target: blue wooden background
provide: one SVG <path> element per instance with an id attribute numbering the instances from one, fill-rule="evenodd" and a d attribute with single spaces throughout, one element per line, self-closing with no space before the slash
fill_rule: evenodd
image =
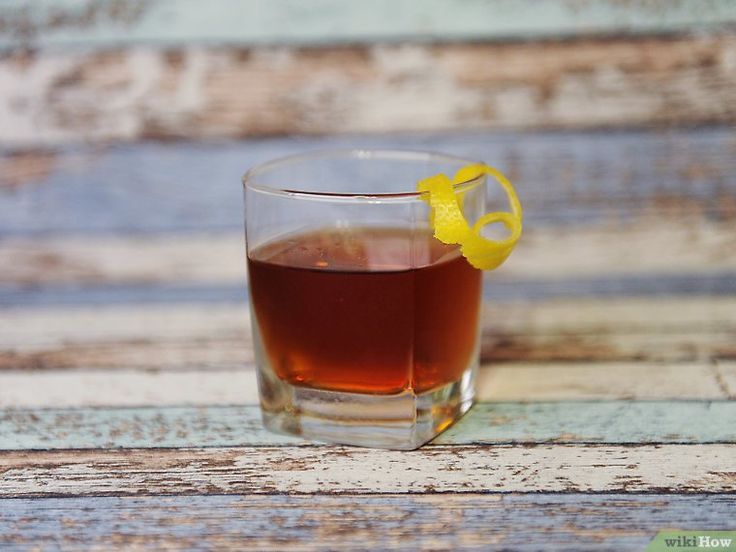
<path id="1" fill-rule="evenodd" d="M 333 0 L 0 0 L 0 548 L 84 548 L 340 549 L 356 534 L 362 546 L 380 549 L 640 550 L 661 528 L 735 529 L 736 472 L 736 2 L 725 0 L 404 0 L 356 2 Z M 421 450 L 405 453 L 336 447 L 267 433 L 260 426 L 247 305 L 240 176 L 247 168 L 277 156 L 333 146 L 432 149 L 485 160 L 511 176 L 525 205 L 525 235 L 507 265 L 487 276 L 477 405 L 463 420 Z"/>

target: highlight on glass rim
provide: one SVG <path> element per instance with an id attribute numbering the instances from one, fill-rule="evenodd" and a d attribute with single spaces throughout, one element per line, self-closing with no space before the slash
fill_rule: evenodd
<path id="1" fill-rule="evenodd" d="M 0 550 L 554 551 L 735 550 L 736 489 L 736 0 L 207 0 L 0 0 Z"/>

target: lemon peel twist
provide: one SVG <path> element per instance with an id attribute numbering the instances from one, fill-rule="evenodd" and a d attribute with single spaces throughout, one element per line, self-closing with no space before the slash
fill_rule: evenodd
<path id="1" fill-rule="evenodd" d="M 501 265 L 510 254 L 521 236 L 522 228 L 522 208 L 513 185 L 499 170 L 484 164 L 472 164 L 459 169 L 452 180 L 444 174 L 434 175 L 417 182 L 417 191 L 422 193 L 422 197 L 430 206 L 430 222 L 434 229 L 434 236 L 440 241 L 446 244 L 459 244 L 463 255 L 473 267 L 484 270 L 492 270 Z M 464 193 L 453 190 L 455 185 L 475 179 L 484 174 L 493 177 L 505 191 L 511 208 L 511 212 L 493 212 L 482 215 L 471 228 L 462 211 Z M 502 223 L 511 234 L 503 240 L 492 240 L 481 235 L 482 228 L 488 224 Z"/>

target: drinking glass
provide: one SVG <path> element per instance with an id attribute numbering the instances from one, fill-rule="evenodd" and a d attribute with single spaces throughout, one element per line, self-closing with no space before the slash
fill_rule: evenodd
<path id="1" fill-rule="evenodd" d="M 425 444 L 471 408 L 479 356 L 479 322 L 482 288 L 481 271 L 470 266 L 456 245 L 445 245 L 433 237 L 432 220 L 426 195 L 415 191 L 418 180 L 440 173 L 451 175 L 473 161 L 448 155 L 424 152 L 376 150 L 334 150 L 307 153 L 272 161 L 251 169 L 244 177 L 245 212 L 249 297 L 260 400 L 264 426 L 271 430 L 317 440 L 391 449 L 413 449 Z M 472 223 L 484 214 L 485 175 L 455 184 L 453 190 L 466 218 Z"/>

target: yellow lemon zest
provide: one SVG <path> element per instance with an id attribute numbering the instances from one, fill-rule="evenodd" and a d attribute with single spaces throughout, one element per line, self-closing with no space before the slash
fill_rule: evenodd
<path id="1" fill-rule="evenodd" d="M 424 192 L 423 199 L 430 204 L 430 224 L 434 227 L 434 236 L 444 244 L 460 244 L 461 252 L 473 267 L 484 270 L 492 270 L 501 265 L 510 254 L 521 236 L 522 228 L 522 208 L 515 190 L 509 180 L 498 169 L 482 164 L 473 164 L 461 168 L 454 176 L 453 181 L 443 174 L 434 175 L 417 182 L 417 191 Z M 453 186 L 477 178 L 484 174 L 493 177 L 502 187 L 506 193 L 512 212 L 491 212 L 480 217 L 471 228 L 462 211 L 464 192 L 456 192 Z M 484 237 L 481 233 L 484 226 L 496 223 L 502 223 L 509 232 L 509 236 L 502 240 L 494 240 Z"/>

